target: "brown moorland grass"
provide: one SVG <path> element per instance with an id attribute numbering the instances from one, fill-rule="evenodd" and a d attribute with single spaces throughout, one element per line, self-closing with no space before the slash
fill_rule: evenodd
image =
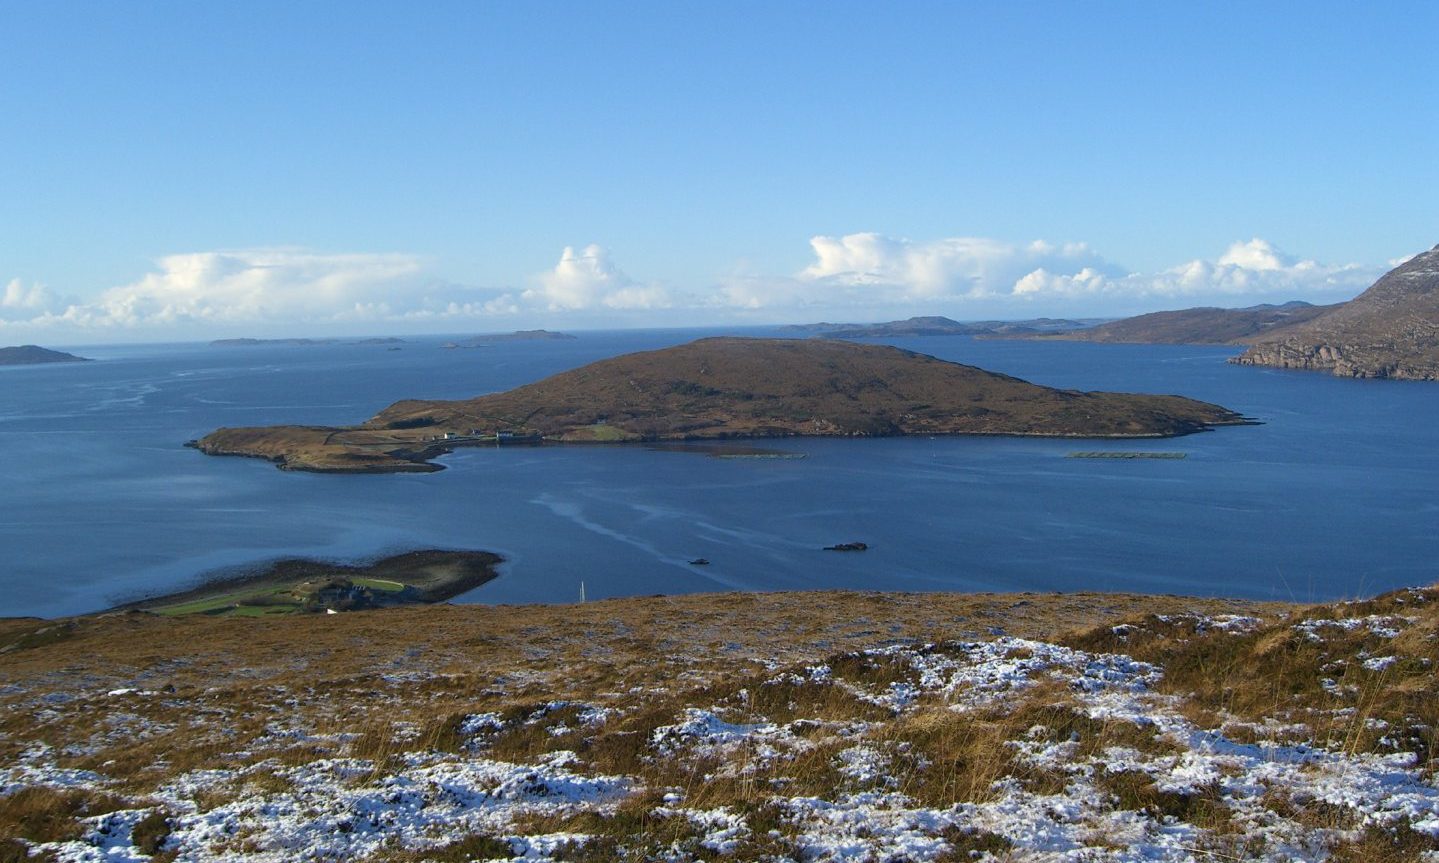
<path id="1" fill-rule="evenodd" d="M 1421 765 L 1439 766 L 1436 738 L 1439 714 L 1439 588 L 1403 590 L 1361 601 L 1314 606 L 1300 610 L 1292 617 L 1272 618 L 1223 637 L 1208 637 L 1201 617 L 1149 615 L 1093 627 L 1064 639 L 1065 643 L 1082 649 L 1122 652 L 1165 669 L 1160 691 L 1186 696 L 1190 710 L 1215 718 L 1223 716 L 1259 723 L 1269 720 L 1302 723 L 1316 744 L 1350 753 L 1400 750 L 1413 752 Z"/>
<path id="2" fill-rule="evenodd" d="M 1279 611 L 1284 607 L 1226 600 L 1093 594 L 901 594 L 824 592 L 796 594 L 728 594 L 645 598 L 560 606 L 501 607 L 445 605 L 278 619 L 168 618 L 130 611 L 64 620 L 0 619 L 0 755 L 12 763 L 36 741 L 51 747 L 61 768 L 101 771 L 116 780 L 116 793 L 141 794 L 168 778 L 199 769 L 255 770 L 253 783 L 284 783 L 259 763 L 299 764 L 323 757 L 366 757 L 382 764 L 405 752 L 459 748 L 458 722 L 467 715 L 491 709 L 509 717 L 564 699 L 604 704 L 619 711 L 597 734 L 551 734 L 551 729 L 574 722 L 574 709 L 561 708 L 532 725 L 517 725 L 493 741 L 497 754 L 521 760 L 561 748 L 573 748 L 591 769 L 696 785 L 697 764 L 657 767 L 644 754 L 654 729 L 676 722 L 686 702 L 724 704 L 740 716 L 784 722 L 814 714 L 836 720 L 886 718 L 887 713 L 834 685 L 764 684 L 759 664 L 804 664 L 832 658 L 837 678 L 877 691 L 911 673 L 882 657 L 845 657 L 845 653 L 883 643 L 978 638 L 998 630 L 1045 639 L 1099 619 L 1149 613 Z M 66 802 L 53 800 L 40 807 L 62 813 L 59 824 L 73 824 Z M 715 799 L 746 794 L 719 784 L 706 791 Z"/>
<path id="3" fill-rule="evenodd" d="M 1180 744 L 1145 722 L 1090 713 L 1071 680 L 1038 676 L 1030 687 L 960 711 L 933 689 L 900 712 L 881 697 L 919 682 L 918 661 L 964 659 L 966 644 L 1003 632 L 1100 652 L 1120 652 L 1163 667 L 1157 690 L 1232 739 L 1274 745 L 1298 723 L 1334 752 L 1413 752 L 1430 764 L 1439 591 L 1427 589 L 1320 607 L 1161 596 L 823 593 L 657 597 L 562 606 L 436 606 L 287 619 L 175 619 L 127 612 L 65 621 L 0 620 L 0 754 L 12 764 L 43 743 L 57 767 L 95 771 L 113 779 L 102 789 L 28 788 L 0 799 L 0 836 L 25 826 L 29 842 L 75 837 L 83 817 L 120 808 L 146 809 L 163 782 L 201 769 L 231 769 L 235 779 L 193 798 L 203 812 L 240 798 L 291 793 L 290 767 L 328 758 L 362 759 L 355 788 L 397 771 L 413 756 L 449 752 L 533 765 L 562 750 L 581 774 L 629 776 L 639 791 L 604 809 L 537 814 L 505 835 L 579 832 L 592 840 L 563 847 L 554 859 L 589 860 L 659 857 L 677 848 L 694 859 L 749 859 L 798 854 L 801 826 L 776 796 L 830 800 L 857 792 L 894 792 L 933 810 L 993 800 L 1003 779 L 1034 795 L 1061 795 L 1077 776 L 1068 768 L 1122 750 L 1159 762 L 1181 756 Z M 1092 768 L 1092 786 L 1112 806 L 1158 822 L 1185 822 L 1205 832 L 1202 845 L 1219 856 L 1252 857 L 1264 841 L 1237 822 L 1215 785 L 1168 791 L 1140 770 Z M 1352 811 L 1274 789 L 1262 802 L 1276 816 L 1332 834 L 1335 859 L 1409 859 L 1436 843 L 1401 826 L 1360 829 Z M 656 730 L 679 723 L 695 708 L 724 721 L 783 729 L 778 752 L 749 736 L 721 749 L 662 750 Z M 664 808 L 671 791 L 691 809 L 738 813 L 748 830 L 721 856 L 702 844 L 705 828 Z M 431 853 L 389 846 L 373 860 L 463 859 L 500 851 L 503 836 L 479 832 L 451 837 Z M 1007 839 L 981 830 L 945 829 L 952 860 L 977 850 L 1005 858 Z M 153 808 L 133 835 L 163 856 L 172 813 Z M 885 766 L 880 776 L 845 769 L 859 755 Z M 924 642 L 936 647 L 905 653 L 857 651 Z M 1031 646 L 1005 647 L 1001 660 L 1027 661 Z M 1064 761 L 1034 761 L 1028 752 L 1064 750 Z M 476 731 L 461 727 L 484 712 L 495 715 Z"/>

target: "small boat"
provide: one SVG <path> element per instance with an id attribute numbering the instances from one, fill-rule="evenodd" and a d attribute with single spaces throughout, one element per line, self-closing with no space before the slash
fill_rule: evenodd
<path id="1" fill-rule="evenodd" d="M 697 558 L 689 561 L 689 565 L 700 566 L 706 566 L 710 564 L 710 560 L 703 558 Z"/>
<path id="2" fill-rule="evenodd" d="M 836 551 L 865 551 L 868 547 L 866 543 L 862 542 L 848 542 L 824 547 L 823 550 Z"/>

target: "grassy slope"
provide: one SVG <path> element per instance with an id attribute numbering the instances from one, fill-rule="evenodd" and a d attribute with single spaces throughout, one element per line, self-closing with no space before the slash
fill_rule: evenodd
<path id="1" fill-rule="evenodd" d="M 1296 308 L 1252 309 L 1197 308 L 1145 314 L 1084 329 L 1054 334 L 1025 334 L 1015 338 L 1147 344 L 1251 344 L 1259 340 L 1274 337 L 1330 311 L 1337 306 L 1309 306 Z"/>
<path id="2" fill-rule="evenodd" d="M 504 393 L 458 402 L 401 402 L 385 410 L 367 425 L 382 429 L 420 419 L 435 420 L 441 427 L 524 428 L 558 438 L 601 421 L 645 439 L 812 434 L 1010 433 L 1068 435 L 1136 435 L 1180 433 L 1235 417 L 1220 407 L 1177 397 L 1064 391 L 890 347 L 834 341 L 710 338 L 677 347 L 607 359 Z"/>
<path id="3" fill-rule="evenodd" d="M 1182 598 L 1099 595 L 736 594 L 608 601 L 579 606 L 413 608 L 316 618 L 181 621 L 133 614 L 59 622 L 0 622 L 0 761 L 31 772 L 0 799 L 0 826 L 36 842 L 77 838 L 86 818 L 139 805 L 189 843 L 198 825 L 265 803 L 344 808 L 342 797 L 412 775 L 416 764 L 538 765 L 529 783 L 542 783 L 556 752 L 571 751 L 563 777 L 627 776 L 630 790 L 602 805 L 535 797 L 475 810 L 443 794 L 421 812 L 450 812 L 455 826 L 436 837 L 393 838 L 440 848 L 424 855 L 392 845 L 347 846 L 372 860 L 493 859 L 564 836 L 549 859 L 614 859 L 683 849 L 683 859 L 821 859 L 825 841 L 842 840 L 878 861 L 902 839 L 918 859 L 1006 859 L 1059 832 L 1101 861 L 1138 842 L 1153 843 L 1157 859 L 1183 859 L 1195 848 L 1223 859 L 1410 860 L 1439 845 L 1403 815 L 1365 810 L 1365 794 L 1395 807 L 1435 789 L 1439 591 L 1406 591 L 1363 603 L 1312 608 Z M 969 663 L 994 638 L 989 674 L 937 689 L 921 669 Z M 272 816 L 259 816 L 232 839 L 206 839 L 261 852 L 279 840 Z M 1371 793 L 1366 776 L 1399 777 L 1401 762 L 1413 772 L 1405 793 Z M 340 766 L 361 770 L 319 799 L 302 790 Z M 66 790 L 42 778 L 59 768 L 98 772 Z M 704 845 L 725 817 L 738 823 L 732 845 Z M 321 820 L 305 841 L 349 843 Z M 731 735 L 704 744 L 705 723 Z M 855 767 L 868 758 L 884 766 L 879 774 Z M 1158 665 L 1160 677 L 1123 657 Z M 106 694 L 130 686 L 152 695 Z"/>

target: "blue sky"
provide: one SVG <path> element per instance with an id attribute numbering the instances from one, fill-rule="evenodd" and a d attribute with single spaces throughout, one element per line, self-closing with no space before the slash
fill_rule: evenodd
<path id="1" fill-rule="evenodd" d="M 182 338 L 234 333 L 490 331 L 532 326 L 576 327 L 798 321 L 943 314 L 959 318 L 1121 314 L 1162 308 L 1353 296 L 1395 260 L 1439 243 L 1439 65 L 1431 60 L 1439 3 L 911 3 L 77 3 L 0 1 L 0 342 Z"/>

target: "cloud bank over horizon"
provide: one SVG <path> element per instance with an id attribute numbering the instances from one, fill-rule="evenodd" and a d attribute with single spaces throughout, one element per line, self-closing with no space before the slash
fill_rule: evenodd
<path id="1" fill-rule="evenodd" d="M 1346 299 L 1365 289 L 1386 267 L 1324 264 L 1291 256 L 1260 237 L 1232 244 L 1214 259 L 1194 259 L 1153 273 L 1134 273 L 1083 243 L 1011 243 L 979 236 L 919 241 L 866 232 L 810 239 L 812 262 L 793 274 L 735 273 L 701 289 L 681 290 L 662 282 L 633 279 L 599 244 L 564 248 L 553 268 L 533 274 L 521 288 L 476 288 L 438 277 L 432 261 L 404 253 L 328 253 L 296 248 L 241 249 L 167 255 L 138 280 L 105 290 L 89 300 L 64 297 L 40 283 L 13 278 L 0 293 L 0 332 L 103 336 L 285 329 L 375 332 L 389 326 L 408 332 L 443 331 L 490 325 L 626 326 L 785 322 L 820 316 L 867 320 L 912 314 L 943 314 L 954 317 L 1112 316 L 1197 305 L 1238 305 L 1295 299 L 1330 301 Z"/>

